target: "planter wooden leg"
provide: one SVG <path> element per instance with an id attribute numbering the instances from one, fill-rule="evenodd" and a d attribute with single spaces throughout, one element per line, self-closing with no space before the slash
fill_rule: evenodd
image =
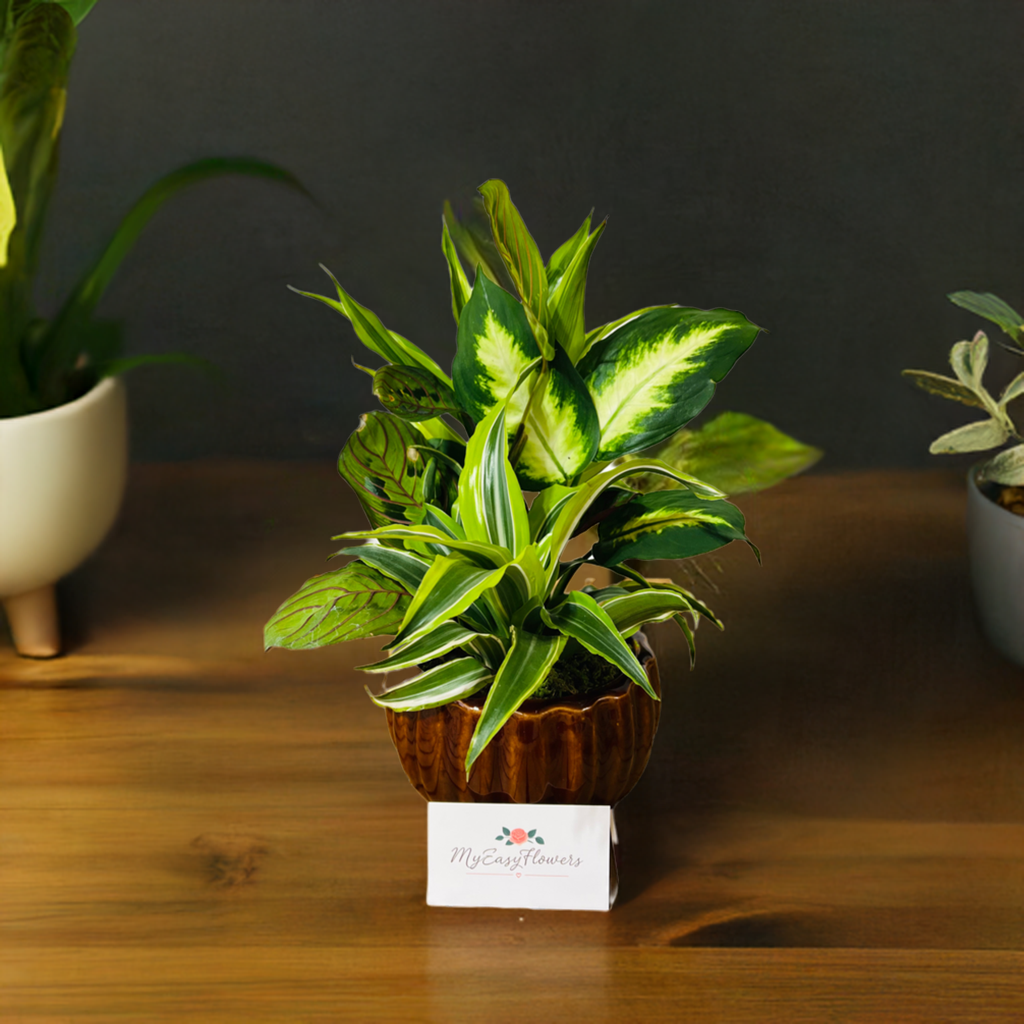
<path id="1" fill-rule="evenodd" d="M 49 584 L 27 593 L 3 599 L 4 608 L 17 651 L 22 656 L 38 658 L 49 658 L 60 654 L 61 648 L 55 590 L 54 584 Z"/>

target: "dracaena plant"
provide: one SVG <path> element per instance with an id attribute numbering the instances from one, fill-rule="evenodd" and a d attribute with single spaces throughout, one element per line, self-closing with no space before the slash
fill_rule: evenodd
<path id="1" fill-rule="evenodd" d="M 82 276 L 53 319 L 47 321 L 36 313 L 32 294 L 47 206 L 56 181 L 59 144 L 65 109 L 68 72 L 77 41 L 77 28 L 97 0 L 0 0 L 0 265 L 0 418 L 25 415 L 63 404 L 83 394 L 102 377 L 127 370 L 143 362 L 199 361 L 176 355 L 121 358 L 120 324 L 93 318 L 96 307 L 119 264 L 151 216 L 169 197 L 187 185 L 224 173 L 242 173 L 270 178 L 301 188 L 289 173 L 260 161 L 245 159 L 209 159 L 190 164 L 161 179 L 137 201 L 95 264 Z"/>
<path id="2" fill-rule="evenodd" d="M 982 379 L 988 364 L 990 341 L 983 331 L 978 331 L 971 341 L 960 341 L 952 347 L 949 359 L 955 378 L 920 370 L 904 370 L 903 375 L 925 391 L 980 410 L 986 417 L 955 429 L 937 438 L 930 446 L 932 454 L 953 454 L 1003 449 L 981 464 L 978 470 L 980 479 L 1007 486 L 1024 486 L 1024 436 L 1009 414 L 1009 404 L 1024 394 L 1024 372 L 1017 374 L 996 398 L 987 390 Z M 1024 355 L 1024 318 L 994 294 L 959 291 L 947 296 L 953 303 L 994 323 L 1012 339 L 1013 345 L 1000 344 L 1018 356 Z M 1012 441 L 1012 447 L 1003 447 Z"/>
<path id="3" fill-rule="evenodd" d="M 724 413 L 701 430 L 684 429 L 761 330 L 737 311 L 665 305 L 643 309 L 587 332 L 583 321 L 588 262 L 605 227 L 588 219 L 545 263 L 502 182 L 490 180 L 481 187 L 487 230 L 457 221 L 446 206 L 441 245 L 448 264 L 457 346 L 451 378 L 415 344 L 388 329 L 333 279 L 337 298 L 302 292 L 347 316 L 363 344 L 387 363 L 373 375 L 373 391 L 385 410 L 366 413 L 341 452 L 339 468 L 365 510 L 371 529 L 340 534 L 349 564 L 313 578 L 279 608 L 264 630 L 267 647 L 308 648 L 366 636 L 391 635 L 384 659 L 364 668 L 372 674 L 421 669 L 414 676 L 371 696 L 378 705 L 398 711 L 425 709 L 487 691 L 467 758 L 466 772 L 498 730 L 566 658 L 597 657 L 655 697 L 632 637 L 644 623 L 676 620 L 693 652 L 693 631 L 702 617 L 721 625 L 704 603 L 668 579 L 646 579 L 628 560 L 688 558 L 746 538 L 743 513 L 727 500 L 715 476 L 739 490 L 757 489 L 805 468 L 820 454 L 751 417 Z M 605 588 L 566 589 L 575 572 L 599 565 L 612 569 L 619 581 Z M 563 555 L 569 540 L 596 527 L 596 542 L 578 558 Z M 456 247 L 476 271 L 472 287 Z"/>

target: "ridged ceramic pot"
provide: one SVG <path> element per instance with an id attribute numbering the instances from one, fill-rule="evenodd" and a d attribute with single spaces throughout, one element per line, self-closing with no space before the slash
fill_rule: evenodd
<path id="1" fill-rule="evenodd" d="M 624 676 L 621 685 L 600 695 L 549 702 L 529 701 L 517 710 L 475 761 L 468 781 L 463 768 L 471 737 L 479 719 L 484 698 L 479 696 L 420 712 L 387 712 L 388 727 L 408 778 L 421 795 L 430 801 L 515 803 L 616 804 L 636 786 L 648 762 L 659 720 L 660 704 Z M 641 658 L 655 693 L 661 694 L 657 663 L 643 637 Z"/>
<path id="2" fill-rule="evenodd" d="M 967 518 L 970 567 L 976 606 L 983 630 L 993 646 L 1006 657 L 1018 665 L 1024 666 L 1024 518 L 1001 507 L 984 495 L 979 488 L 976 467 L 968 475 L 968 499 Z"/>
<path id="3" fill-rule="evenodd" d="M 126 396 L 123 383 L 117 378 L 106 378 L 77 400 L 39 413 L 0 419 L 0 595 L 19 653 L 35 656 L 51 656 L 60 652 L 60 643 L 53 584 L 80 564 L 100 543 L 114 522 L 123 497 L 127 462 Z"/>

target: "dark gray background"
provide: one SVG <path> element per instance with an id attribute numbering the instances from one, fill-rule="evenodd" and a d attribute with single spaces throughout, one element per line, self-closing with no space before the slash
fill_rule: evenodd
<path id="1" fill-rule="evenodd" d="M 134 456 L 143 460 L 216 456 L 333 457 L 373 397 L 348 360 L 363 354 L 342 317 L 284 288 L 329 289 L 316 264 L 327 263 L 358 299 L 446 364 L 455 349 L 445 267 L 439 247 L 441 201 L 468 196 L 486 177 L 504 177 L 545 255 L 572 233 L 591 206 L 611 220 L 591 266 L 587 326 L 660 301 L 737 308 L 768 329 L 720 388 L 712 408 L 750 411 L 827 450 L 826 468 L 940 464 L 925 451 L 932 436 L 969 419 L 969 412 L 912 390 L 897 375 L 905 365 L 942 370 L 949 346 L 981 324 L 943 299 L 950 289 L 991 290 L 1022 307 L 1024 6 L 1014 0 L 637 0 L 101 0 L 80 30 L 65 127 L 61 184 L 52 211 L 39 298 L 50 308 L 105 240 L 131 201 L 161 173 L 206 154 L 254 155 L 281 163 L 306 182 L 320 206 L 268 183 L 237 179 L 206 183 L 163 210 L 124 265 L 100 312 L 127 321 L 129 352 L 188 351 L 211 358 L 226 372 L 225 387 L 180 368 L 140 370 L 130 376 Z M 991 373 L 993 387 L 1018 367 L 1005 355 Z"/>

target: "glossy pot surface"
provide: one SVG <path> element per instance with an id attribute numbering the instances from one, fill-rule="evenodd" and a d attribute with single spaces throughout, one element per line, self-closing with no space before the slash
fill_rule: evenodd
<path id="1" fill-rule="evenodd" d="M 426 800 L 463 802 L 616 804 L 637 784 L 649 760 L 660 713 L 660 702 L 650 698 L 643 690 L 624 677 L 621 685 L 600 695 L 554 702 L 528 701 L 515 712 L 474 763 L 468 781 L 463 768 L 471 737 L 481 714 L 484 696 L 457 701 L 442 707 L 419 712 L 387 712 L 389 729 L 408 779 Z M 655 693 L 661 694 L 657 662 L 644 641 L 641 658 Z"/>
<path id="2" fill-rule="evenodd" d="M 967 519 L 971 577 L 977 610 L 984 632 L 994 647 L 1007 658 L 1024 667 L 1024 518 L 999 506 L 979 491 L 975 468 L 968 474 L 968 500 Z"/>

